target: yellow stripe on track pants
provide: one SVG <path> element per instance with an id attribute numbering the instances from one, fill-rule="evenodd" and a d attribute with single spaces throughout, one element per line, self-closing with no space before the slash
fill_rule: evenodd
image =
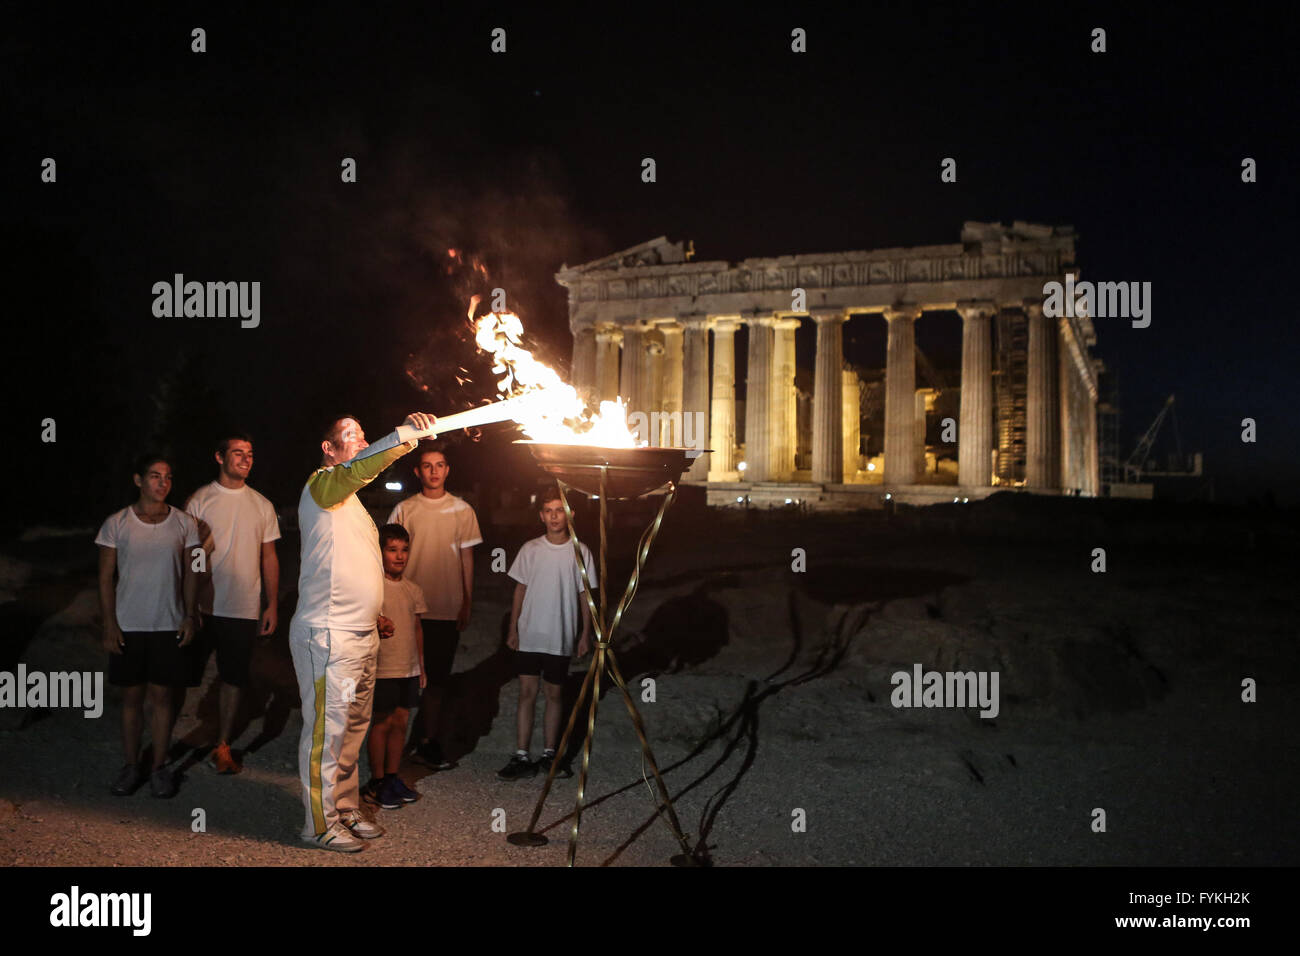
<path id="1" fill-rule="evenodd" d="M 305 812 L 304 836 L 323 833 L 337 820 L 340 812 L 359 808 L 359 758 L 372 713 L 374 679 L 380 638 L 376 629 L 364 632 L 306 626 L 295 620 L 290 625 L 289 643 L 301 696 L 303 727 L 299 742 L 299 766 Z"/>

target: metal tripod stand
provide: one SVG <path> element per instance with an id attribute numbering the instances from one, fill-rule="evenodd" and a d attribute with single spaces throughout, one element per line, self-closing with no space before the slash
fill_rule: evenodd
<path id="1" fill-rule="evenodd" d="M 561 479 L 557 480 L 587 604 L 592 617 L 596 646 L 580 692 L 527 829 L 507 836 L 512 845 L 544 846 L 549 841 L 535 829 L 584 702 L 590 693 L 580 775 L 567 856 L 567 866 L 574 866 L 587 781 L 602 678 L 606 670 L 622 695 L 639 740 L 644 759 L 651 769 L 658 788 L 657 809 L 681 846 L 682 853 L 672 858 L 674 865 L 695 865 L 697 861 L 679 823 L 673 804 L 650 747 L 642 720 L 620 671 L 612 645 L 612 639 L 625 612 L 636 592 L 640 575 L 666 512 L 676 496 L 676 484 L 667 481 L 668 490 L 655 518 L 643 533 L 637 547 L 636 562 L 625 591 L 611 619 L 608 615 L 606 586 L 608 510 L 606 493 L 611 472 L 635 472 L 641 469 L 613 464 L 565 463 L 568 469 L 599 469 L 599 601 L 594 595 L 577 537 L 568 496 L 571 486 Z"/>

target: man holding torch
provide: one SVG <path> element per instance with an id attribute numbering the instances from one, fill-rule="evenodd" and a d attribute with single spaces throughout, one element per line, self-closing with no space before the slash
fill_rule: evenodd
<path id="1" fill-rule="evenodd" d="M 380 617 L 384 576 L 377 527 L 355 494 L 434 431 L 435 416 L 414 412 L 393 432 L 369 446 L 359 423 L 352 416 L 337 416 L 327 424 L 321 445 L 322 465 L 307 481 L 300 498 L 298 514 L 301 539 L 301 562 L 297 608 L 290 626 L 289 642 L 302 700 L 303 728 L 299 744 L 299 762 L 306 818 L 303 839 L 325 849 L 356 853 L 364 847 L 360 840 L 381 836 L 384 830 L 360 814 L 358 760 L 371 715 L 373 685 L 381 630 L 391 635 L 393 626 Z"/>

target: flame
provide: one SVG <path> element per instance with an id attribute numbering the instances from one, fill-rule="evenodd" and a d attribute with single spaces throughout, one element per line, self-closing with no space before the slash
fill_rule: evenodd
<path id="1" fill-rule="evenodd" d="M 591 445 L 626 448 L 637 447 L 636 439 L 627 426 L 625 406 L 621 399 L 601 402 L 599 412 L 588 414 L 584 403 L 573 386 L 567 383 L 550 367 L 536 360 L 530 351 L 522 347 L 523 325 L 513 312 L 486 313 L 475 322 L 475 339 L 479 348 L 494 358 L 493 373 L 499 375 L 498 390 L 504 398 L 512 398 L 513 418 L 530 438 L 550 443 Z M 475 296 L 470 308 L 471 319 L 478 300 Z"/>
<path id="2" fill-rule="evenodd" d="M 447 256 L 450 261 L 446 265 L 446 272 L 449 276 L 455 274 L 458 269 L 467 267 L 478 273 L 485 281 L 489 275 L 488 268 L 480 258 L 475 255 L 468 263 L 461 250 L 453 247 L 447 249 Z"/>

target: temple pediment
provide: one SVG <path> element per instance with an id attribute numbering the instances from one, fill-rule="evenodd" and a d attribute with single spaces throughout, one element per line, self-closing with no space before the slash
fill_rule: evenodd
<path id="1" fill-rule="evenodd" d="M 688 260 L 686 242 L 670 242 L 664 235 L 589 263 L 572 266 L 562 266 L 562 272 L 578 273 L 601 270 L 684 263 Z"/>

